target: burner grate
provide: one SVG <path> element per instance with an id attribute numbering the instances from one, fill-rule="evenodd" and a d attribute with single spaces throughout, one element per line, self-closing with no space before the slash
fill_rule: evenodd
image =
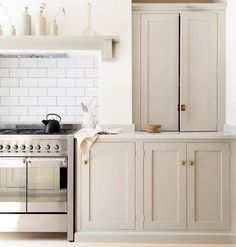
<path id="1" fill-rule="evenodd" d="M 0 135 L 67 135 L 72 133 L 76 130 L 74 129 L 61 129 L 60 133 L 55 133 L 45 134 L 43 129 L 29 129 L 31 128 L 23 129 L 19 129 L 15 128 L 17 129 L 0 129 Z"/>

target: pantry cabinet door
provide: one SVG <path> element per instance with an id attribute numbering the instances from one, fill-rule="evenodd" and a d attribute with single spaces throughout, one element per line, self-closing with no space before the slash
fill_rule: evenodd
<path id="1" fill-rule="evenodd" d="M 186 105 L 186 110 L 181 112 L 180 120 L 181 127 L 181 131 L 217 131 L 217 108 L 218 110 L 217 101 L 217 90 L 218 78 L 217 74 L 218 58 L 217 54 L 218 50 L 217 46 L 218 42 L 217 37 L 217 14 L 213 13 L 202 13 L 188 12 L 181 15 L 181 36 L 180 38 L 181 50 L 180 69 L 181 67 L 180 80 L 180 99 L 181 105 Z"/>
<path id="2" fill-rule="evenodd" d="M 188 229 L 209 230 L 220 230 L 229 229 L 229 155 L 229 144 L 225 143 L 192 143 L 187 145 L 187 149 L 188 167 L 187 171 L 188 175 L 187 179 L 188 217 Z"/>
<path id="3" fill-rule="evenodd" d="M 144 229 L 186 229 L 186 155 L 186 144 L 182 143 L 145 143 L 144 148 L 145 152 L 144 165 L 144 218 L 145 216 L 144 225 Z"/>
<path id="4" fill-rule="evenodd" d="M 148 124 L 161 124 L 163 130 L 178 130 L 178 111 L 177 107 L 178 103 L 178 91 L 179 49 L 179 14 L 142 14 L 141 17 L 141 99 L 140 103 L 141 113 L 141 129 L 145 130 Z"/>
<path id="5" fill-rule="evenodd" d="M 89 229 L 105 229 L 109 230 L 114 229 L 135 229 L 135 143 L 95 143 L 92 147 L 88 154 L 82 156 L 82 230 Z"/>

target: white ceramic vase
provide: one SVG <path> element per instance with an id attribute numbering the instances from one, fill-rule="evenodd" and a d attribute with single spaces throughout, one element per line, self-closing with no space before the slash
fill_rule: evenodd
<path id="1" fill-rule="evenodd" d="M 58 35 L 58 26 L 55 18 L 54 17 L 52 24 L 51 23 L 50 35 L 54 36 L 57 35 Z"/>
<path id="2" fill-rule="evenodd" d="M 4 35 L 3 34 L 2 28 L 0 24 L 0 36 Z"/>
<path id="3" fill-rule="evenodd" d="M 82 126 L 84 128 L 94 128 L 95 126 L 95 116 L 94 114 L 89 112 L 85 112 L 84 115 Z"/>
<path id="4" fill-rule="evenodd" d="M 40 10 L 36 20 L 35 35 L 39 36 L 44 35 L 46 35 L 46 19 L 43 15 L 43 11 L 41 10 Z"/>
<path id="5" fill-rule="evenodd" d="M 25 7 L 24 12 L 22 14 L 22 18 L 21 16 L 22 20 L 21 35 L 31 35 L 31 16 L 30 16 L 28 11 L 28 7 Z"/>

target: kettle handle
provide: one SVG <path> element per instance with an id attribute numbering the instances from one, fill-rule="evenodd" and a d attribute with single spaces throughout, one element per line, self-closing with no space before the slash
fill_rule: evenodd
<path id="1" fill-rule="evenodd" d="M 49 113 L 48 115 L 47 113 L 46 119 L 48 120 L 49 115 L 50 116 L 54 116 L 58 117 L 60 122 L 61 122 L 61 116 L 60 116 L 57 114 L 53 113 Z"/>

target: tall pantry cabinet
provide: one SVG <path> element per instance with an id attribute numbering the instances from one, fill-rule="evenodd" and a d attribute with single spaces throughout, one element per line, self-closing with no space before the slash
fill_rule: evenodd
<path id="1" fill-rule="evenodd" d="M 133 7 L 133 75 L 134 85 L 133 89 L 134 121 L 138 130 L 145 130 L 148 124 L 161 124 L 163 129 L 167 131 L 218 131 L 222 130 L 225 119 L 225 32 L 225 4 L 135 4 Z"/>

